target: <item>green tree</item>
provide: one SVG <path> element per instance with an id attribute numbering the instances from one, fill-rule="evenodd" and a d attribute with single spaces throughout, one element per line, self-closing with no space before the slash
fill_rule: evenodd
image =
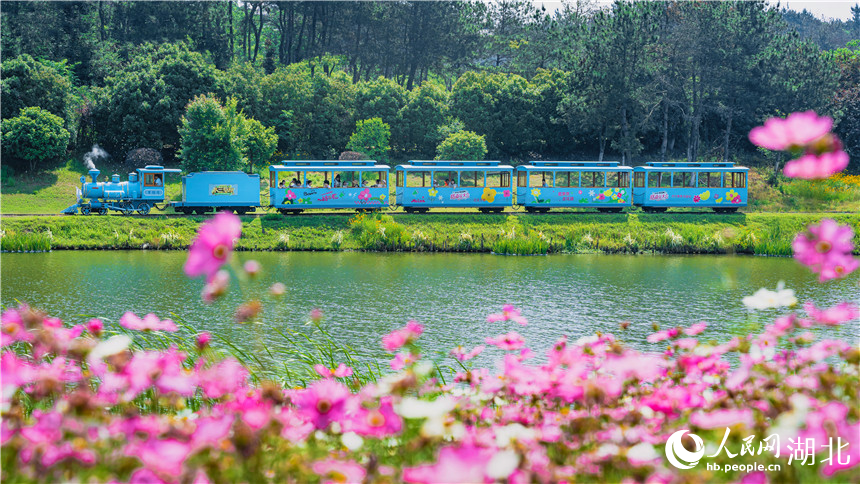
<path id="1" fill-rule="evenodd" d="M 228 100 L 225 108 L 215 96 L 201 95 L 194 98 L 188 105 L 179 130 L 181 139 L 180 156 L 185 172 L 210 171 L 231 171 L 243 169 L 246 163 L 244 145 L 246 134 L 246 124 L 244 118 L 237 109 L 237 101 L 232 98 Z"/>
<path id="2" fill-rule="evenodd" d="M 484 160 L 487 153 L 487 147 L 485 141 L 485 137 L 470 131 L 460 131 L 449 136 L 438 145 L 436 159 L 439 160 L 453 160 L 476 161 Z"/>
<path id="3" fill-rule="evenodd" d="M 357 119 L 379 118 L 385 123 L 392 125 L 396 124 L 399 111 L 406 105 L 408 98 L 408 92 L 393 80 L 380 77 L 375 80 L 368 82 L 362 82 L 357 85 L 355 114 Z"/>
<path id="4" fill-rule="evenodd" d="M 387 153 L 390 149 L 389 144 L 391 133 L 389 125 L 385 123 L 378 117 L 356 122 L 356 129 L 346 146 L 347 150 L 355 151 L 363 153 L 378 161 L 387 162 Z"/>
<path id="5" fill-rule="evenodd" d="M 34 171 L 40 166 L 44 167 L 47 163 L 59 160 L 65 154 L 71 134 L 63 127 L 63 119 L 39 107 L 27 107 L 20 110 L 19 116 L 2 120 L 2 149 L 4 156 L 4 163 L 11 161 L 11 164 Z"/>
<path id="6" fill-rule="evenodd" d="M 262 166 L 269 163 L 277 147 L 278 137 L 275 131 L 274 127 L 267 127 L 258 121 L 252 118 L 245 118 L 245 128 L 246 136 L 244 142 L 243 153 L 249 164 L 249 172 L 253 172 L 255 166 Z"/>
<path id="7" fill-rule="evenodd" d="M 440 140 L 438 136 L 438 128 L 445 123 L 448 110 L 448 94 L 443 85 L 433 81 L 426 81 L 418 87 L 409 92 L 409 99 L 407 103 L 398 114 L 398 121 L 394 126 L 394 134 L 395 143 L 404 154 L 421 159 L 428 159 L 432 157 Z"/>
<path id="8" fill-rule="evenodd" d="M 107 79 L 105 88 L 100 90 L 94 113 L 94 120 L 100 143 L 110 151 L 124 152 L 137 147 L 169 148 L 175 150 L 179 144 L 179 125 L 187 104 L 197 95 L 218 91 L 220 72 L 200 54 L 191 50 L 189 44 L 179 44 L 145 45 L 120 73 Z"/>

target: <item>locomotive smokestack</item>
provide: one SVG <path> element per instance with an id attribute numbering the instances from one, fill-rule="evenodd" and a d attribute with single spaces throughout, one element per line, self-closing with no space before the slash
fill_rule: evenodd
<path id="1" fill-rule="evenodd" d="M 97 144 L 92 146 L 91 152 L 86 153 L 83 157 L 83 161 L 86 166 L 90 171 L 97 170 L 94 160 L 106 160 L 110 158 L 110 155 Z"/>

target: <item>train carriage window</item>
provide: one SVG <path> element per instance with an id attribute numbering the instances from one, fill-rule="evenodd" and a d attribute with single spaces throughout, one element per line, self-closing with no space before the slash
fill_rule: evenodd
<path id="1" fill-rule="evenodd" d="M 459 187 L 475 187 L 483 185 L 483 172 L 475 171 L 461 171 L 460 174 L 460 180 Z"/>
<path id="2" fill-rule="evenodd" d="M 501 187 L 511 187 L 511 173 L 509 172 L 502 172 L 501 175 Z"/>
<path id="3" fill-rule="evenodd" d="M 535 187 L 553 187 L 553 173 L 548 171 L 535 171 L 531 172 L 530 181 L 530 186 Z"/>
<path id="4" fill-rule="evenodd" d="M 605 187 L 605 172 L 599 171 L 583 171 L 581 175 L 581 187 Z"/>
<path id="5" fill-rule="evenodd" d="M 521 187 L 528 187 L 528 172 L 524 171 L 519 171 L 518 174 L 518 186 Z"/>
<path id="6" fill-rule="evenodd" d="M 378 171 L 376 175 L 377 175 L 375 180 L 371 180 L 371 184 L 375 183 L 379 187 L 387 187 L 389 183 L 389 179 L 388 172 L 384 171 Z"/>
<path id="7" fill-rule="evenodd" d="M 270 188 L 272 188 L 277 187 L 278 173 L 277 171 L 270 171 L 270 177 L 269 184 Z"/>
<path id="8" fill-rule="evenodd" d="M 359 172 L 353 171 L 341 171 L 337 172 L 332 172 L 331 183 L 333 188 L 348 188 L 359 185 Z"/>
<path id="9" fill-rule="evenodd" d="M 648 177 L 648 188 L 663 188 L 670 187 L 671 179 L 671 172 L 649 172 Z"/>
<path id="10" fill-rule="evenodd" d="M 671 185 L 675 188 L 689 188 L 694 187 L 693 180 L 694 182 L 694 173 L 690 172 L 673 172 L 673 185 Z"/>
<path id="11" fill-rule="evenodd" d="M 636 172 L 634 175 L 634 187 L 640 188 L 644 188 L 645 186 L 645 172 Z"/>
<path id="12" fill-rule="evenodd" d="M 399 170 L 397 171 L 396 172 L 396 186 L 399 187 L 403 187 L 404 179 L 404 172 Z"/>
<path id="13" fill-rule="evenodd" d="M 434 186 L 439 187 L 449 187 L 453 184 L 457 183 L 457 171 L 436 171 L 433 176 Z"/>
<path id="14" fill-rule="evenodd" d="M 629 187 L 630 185 L 630 172 L 619 172 L 618 176 L 619 178 L 619 187 Z"/>
<path id="15" fill-rule="evenodd" d="M 725 173 L 725 188 L 746 188 L 746 174 L 742 172 L 732 172 L 730 173 Z"/>
<path id="16" fill-rule="evenodd" d="M 571 186 L 571 171 L 561 171 L 559 172 L 555 172 L 555 187 L 561 187 L 566 188 Z M 574 173 L 574 183 L 578 182 L 578 178 Z"/>
<path id="17" fill-rule="evenodd" d="M 410 171 L 406 173 L 406 187 L 427 187 L 431 186 L 431 182 L 432 178 L 431 172 L 427 171 Z"/>
<path id="18" fill-rule="evenodd" d="M 701 188 L 708 188 L 709 178 L 709 173 L 705 172 L 699 172 L 697 178 L 697 180 L 696 187 Z"/>
<path id="19" fill-rule="evenodd" d="M 499 172 L 492 172 L 488 171 L 486 174 L 486 187 L 490 187 L 495 188 L 509 186 L 509 179 L 505 179 L 507 178 L 502 175 L 508 175 L 507 173 Z M 508 184 L 505 184 L 506 180 Z"/>
<path id="20" fill-rule="evenodd" d="M 606 177 L 606 187 L 616 188 L 620 186 L 620 178 L 622 174 L 621 172 L 607 172 Z"/>
<path id="21" fill-rule="evenodd" d="M 316 171 L 312 172 L 307 172 L 306 175 L 305 186 L 309 186 L 313 188 L 323 188 L 325 183 L 331 184 L 332 177 L 330 172 L 323 172 Z"/>
<path id="22" fill-rule="evenodd" d="M 708 178 L 708 188 L 720 188 L 722 184 L 721 181 L 721 172 L 711 172 L 707 174 Z"/>

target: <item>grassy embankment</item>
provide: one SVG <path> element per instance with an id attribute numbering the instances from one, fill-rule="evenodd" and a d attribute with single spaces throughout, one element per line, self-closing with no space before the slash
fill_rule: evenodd
<path id="1" fill-rule="evenodd" d="M 243 235 L 237 246 L 241 250 L 346 250 L 491 252 L 516 254 L 620 252 L 635 253 L 743 253 L 767 255 L 790 255 L 793 237 L 808 224 L 827 217 L 852 225 L 856 234 L 855 245 L 860 250 L 860 214 L 654 214 L 630 213 L 626 214 L 485 215 L 481 214 L 364 215 L 351 218 L 329 215 L 290 217 L 271 215 L 244 218 Z M 44 250 L 46 244 L 55 249 L 186 249 L 205 217 L 165 218 L 89 217 L 23 217 L 2 219 L 2 246 L 4 250 Z"/>

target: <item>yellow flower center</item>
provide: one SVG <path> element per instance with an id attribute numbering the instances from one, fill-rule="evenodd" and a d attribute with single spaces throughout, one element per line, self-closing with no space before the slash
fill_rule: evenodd
<path id="1" fill-rule="evenodd" d="M 815 246 L 816 251 L 820 253 L 825 253 L 829 251 L 832 247 L 832 245 L 830 242 L 821 240 Z"/>

